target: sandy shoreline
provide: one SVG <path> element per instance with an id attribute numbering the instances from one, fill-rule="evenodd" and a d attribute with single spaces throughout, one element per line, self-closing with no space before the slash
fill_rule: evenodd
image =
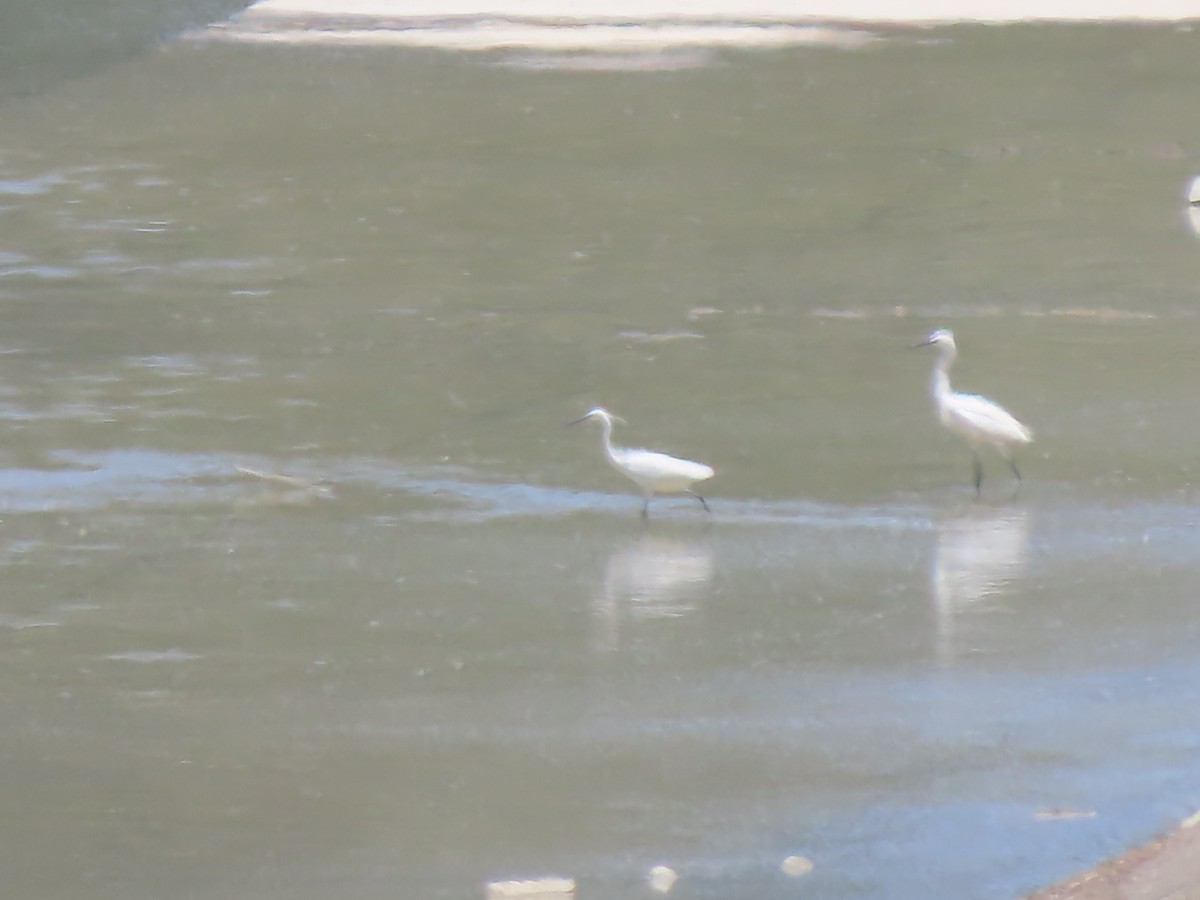
<path id="1" fill-rule="evenodd" d="M 1200 826 L 1200 811 L 1182 822 L 1172 831 L 1148 843 L 1131 849 L 1088 870 L 1028 896 L 1027 900 L 1200 900 Z"/>
<path id="2" fill-rule="evenodd" d="M 1103 0 L 933 0 L 917 4 L 887 0 L 745 0 L 611 0 L 293 0 L 262 0 L 231 19 L 188 34 L 189 39 L 281 44 L 395 45 L 465 51 L 507 49 L 572 52 L 581 50 L 649 52 L 688 47 L 772 47 L 826 45 L 854 48 L 872 41 L 871 28 L 897 29 L 968 23 L 998 25 L 1022 22 L 1142 22 L 1175 23 L 1200 21 L 1200 0 L 1148 0 L 1140 5 Z"/>
<path id="3" fill-rule="evenodd" d="M 491 17 L 597 22 L 680 21 L 742 21 L 785 22 L 842 21 L 901 23 L 957 22 L 1012 22 L 1034 20 L 1089 21 L 1150 20 L 1175 21 L 1200 18 L 1200 4 L 1194 0 L 1147 0 L 1138 4 L 1112 0 L 925 0 L 919 3 L 902 0 L 716 0 L 484 0 L 272 0 L 263 0 L 249 8 L 255 15 L 424 18 Z"/>

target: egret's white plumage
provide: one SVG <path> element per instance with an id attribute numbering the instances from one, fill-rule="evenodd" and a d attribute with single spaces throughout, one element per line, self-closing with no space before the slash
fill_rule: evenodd
<path id="1" fill-rule="evenodd" d="M 648 515 L 648 502 L 655 493 L 688 493 L 698 498 L 707 513 L 709 509 L 703 497 L 692 489 L 693 485 L 711 478 L 715 473 L 713 468 L 707 465 L 674 457 L 657 451 L 616 447 L 611 443 L 614 415 L 598 406 L 570 424 L 593 420 L 600 421 L 602 429 L 602 443 L 606 457 L 612 467 L 636 483 L 641 490 L 644 498 L 643 516 Z"/>
<path id="2" fill-rule="evenodd" d="M 992 445 L 1008 463 L 1019 482 L 1022 478 L 1013 458 L 1013 449 L 1018 445 L 1030 443 L 1033 439 L 1032 431 L 996 403 L 979 395 L 956 392 L 951 389 L 948 372 L 957 355 L 957 350 L 953 333 L 947 329 L 938 329 L 917 346 L 936 346 L 940 352 L 932 373 L 931 392 L 941 421 L 946 428 L 965 439 L 971 447 L 974 461 L 974 483 L 978 494 L 982 480 L 982 464 L 978 451 L 982 445 Z"/>

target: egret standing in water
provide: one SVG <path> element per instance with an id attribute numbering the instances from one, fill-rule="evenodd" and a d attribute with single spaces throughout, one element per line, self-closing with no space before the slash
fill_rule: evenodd
<path id="1" fill-rule="evenodd" d="M 974 463 L 974 482 L 977 496 L 980 491 L 983 474 L 979 448 L 984 445 L 992 445 L 1008 463 L 1019 483 L 1021 476 L 1013 457 L 1013 450 L 1018 445 L 1030 443 L 1033 439 L 1032 431 L 996 403 L 979 395 L 955 392 L 951 389 L 948 372 L 957 355 L 957 350 L 953 334 L 949 329 L 938 329 L 917 346 L 934 346 L 939 349 L 939 355 L 932 374 L 931 391 L 942 424 L 949 430 L 965 439 L 971 447 Z"/>
<path id="2" fill-rule="evenodd" d="M 605 454 L 612 467 L 636 483 L 641 490 L 644 498 L 642 517 L 647 517 L 649 500 L 655 493 L 687 493 L 699 500 L 706 512 L 710 511 L 705 499 L 691 488 L 694 484 L 709 479 L 715 474 L 714 469 L 707 465 L 648 450 L 615 447 L 611 442 L 614 416 L 602 407 L 597 407 L 570 423 L 572 425 L 591 420 L 600 421 L 602 429 L 602 441 Z"/>

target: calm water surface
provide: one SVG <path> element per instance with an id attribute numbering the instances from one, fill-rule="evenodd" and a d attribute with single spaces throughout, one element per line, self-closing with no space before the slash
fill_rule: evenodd
<path id="1" fill-rule="evenodd" d="M 510 54 L 163 42 L 120 30 L 132 49 L 80 65 L 43 29 L 44 68 L 0 99 L 0 413 L 3 420 L 0 753 L 7 788 L 0 847 L 8 894 L 32 898 L 481 898 L 487 881 L 555 874 L 577 878 L 579 898 L 647 897 L 652 864 L 678 869 L 673 897 L 1013 898 L 1149 835 L 1200 807 L 1199 444 L 1200 249 L 1180 199 L 1200 165 L 1195 34 L 1170 27 L 1015 27 L 900 31 L 861 48 L 715 52 L 668 71 L 570 71 Z M 925 392 L 931 357 L 908 347 L 935 326 L 955 327 L 962 352 L 954 382 L 1000 399 L 1037 431 L 1019 494 L 995 458 L 976 502 L 965 449 L 940 432 Z M 637 499 L 602 461 L 596 433 L 562 424 L 599 402 L 630 420 L 616 436 L 712 462 L 711 520 L 691 500 L 658 500 L 643 524 Z M 793 853 L 814 862 L 799 881 L 779 870 Z M 176 3 L 180 25 L 216 8 Z"/>

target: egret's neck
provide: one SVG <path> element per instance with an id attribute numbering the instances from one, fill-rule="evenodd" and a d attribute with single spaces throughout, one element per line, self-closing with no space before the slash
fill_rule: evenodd
<path id="1" fill-rule="evenodd" d="M 941 352 L 934 366 L 930 384 L 932 397 L 939 405 L 943 404 L 952 392 L 948 373 L 956 355 L 954 348 L 946 347 Z"/>
<path id="2" fill-rule="evenodd" d="M 611 419 L 605 417 L 601 419 L 601 428 L 602 444 L 606 455 L 610 461 L 615 459 L 614 449 L 611 440 L 613 428 L 613 424 Z"/>

